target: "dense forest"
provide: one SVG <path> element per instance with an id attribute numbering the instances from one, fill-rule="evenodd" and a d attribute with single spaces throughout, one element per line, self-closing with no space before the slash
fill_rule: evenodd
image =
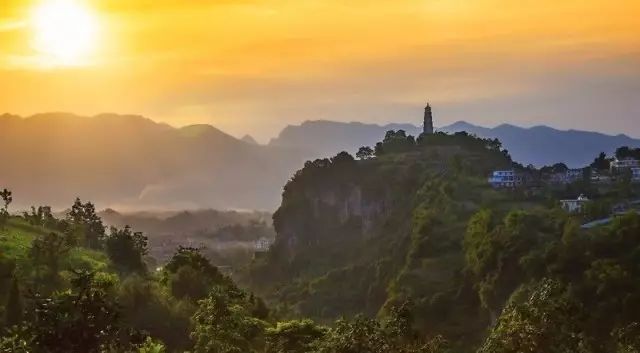
<path id="1" fill-rule="evenodd" d="M 150 266 L 147 236 L 128 227 L 106 227 L 92 203 L 77 199 L 65 216 L 56 216 L 44 205 L 21 215 L 11 214 L 12 191 L 1 191 L 0 234 L 0 352 L 48 352 L 341 353 L 455 353 L 478 352 L 625 353 L 640 352 L 640 216 L 633 211 L 615 218 L 610 224 L 586 230 L 580 226 L 589 214 L 568 214 L 557 203 L 562 194 L 596 190 L 603 199 L 638 196 L 636 187 L 627 183 L 601 189 L 585 180 L 559 189 L 496 190 L 487 185 L 486 176 L 494 169 L 519 168 L 497 140 L 475 138 L 465 133 L 409 136 L 402 131 L 390 131 L 377 146 L 361 148 L 355 158 L 344 152 L 332 158 L 307 162 L 284 187 L 282 204 L 273 218 L 277 239 L 267 253 L 259 254 L 234 278 L 224 275 L 199 248 L 180 247 L 160 269 Z"/>

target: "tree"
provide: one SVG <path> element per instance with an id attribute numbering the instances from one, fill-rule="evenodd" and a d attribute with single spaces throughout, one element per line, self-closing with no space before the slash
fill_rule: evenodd
<path id="1" fill-rule="evenodd" d="M 383 332 L 382 328 L 378 321 L 358 316 L 352 321 L 343 320 L 343 319 L 337 321 L 334 326 L 318 344 L 316 351 L 318 353 L 392 353 L 391 347 Z"/>
<path id="2" fill-rule="evenodd" d="M 616 353 L 640 353 L 640 324 L 636 323 L 631 323 L 623 328 L 616 331 L 614 335 L 617 342 L 617 348 Z"/>
<path id="3" fill-rule="evenodd" d="M 360 148 L 356 154 L 356 157 L 361 160 L 364 160 L 372 158 L 374 154 L 374 150 L 370 147 L 366 146 L 362 146 L 364 147 L 360 147 Z"/>
<path id="4" fill-rule="evenodd" d="M 5 325 L 9 327 L 13 326 L 18 325 L 22 322 L 23 314 L 23 308 L 21 295 L 19 287 L 18 278 L 14 275 L 11 283 L 11 287 L 6 305 L 5 320 Z"/>
<path id="5" fill-rule="evenodd" d="M 630 169 L 627 169 L 622 172 L 617 183 L 616 187 L 619 197 L 623 199 L 627 199 L 631 197 L 632 193 L 632 173 Z"/>
<path id="6" fill-rule="evenodd" d="M 78 197 L 72 206 L 70 211 L 67 216 L 67 220 L 75 229 L 75 230 L 80 236 L 85 246 L 94 249 L 98 249 L 102 248 L 102 244 L 105 234 L 105 228 L 100 218 L 95 211 L 95 207 L 91 202 L 83 203 Z"/>
<path id="7" fill-rule="evenodd" d="M 601 152 L 598 157 L 596 157 L 590 167 L 596 170 L 609 170 L 610 166 L 610 162 L 608 158 L 607 157 L 606 153 L 602 152 Z"/>
<path id="8" fill-rule="evenodd" d="M 95 274 L 87 272 L 75 272 L 75 276 L 71 281 L 73 289 L 56 293 L 50 297 L 41 297 L 37 295 L 33 298 L 34 304 L 34 312 L 29 314 L 35 318 L 27 327 L 28 335 L 33 338 L 33 347 L 30 351 L 53 353 L 96 353 L 104 351 L 105 346 L 119 352 L 128 350 L 132 345 L 136 346 L 144 342 L 145 337 L 127 329 L 121 324 L 119 307 L 111 293 L 111 283 L 98 283 L 95 279 Z"/>
<path id="9" fill-rule="evenodd" d="M 2 208 L 0 208 L 0 229 L 3 229 L 5 227 L 6 223 L 9 218 L 9 214 L 8 209 L 9 205 L 12 201 L 12 192 L 8 190 L 6 188 L 1 191 L 0 192 L 0 198 L 2 198 L 4 204 Z"/>
<path id="10" fill-rule="evenodd" d="M 313 347 L 318 341 L 324 337 L 326 329 L 317 325 L 311 320 L 306 319 L 304 320 L 295 320 L 284 322 L 278 322 L 276 327 L 268 328 L 265 333 L 266 337 L 266 353 L 303 353 L 312 352 Z"/>
<path id="11" fill-rule="evenodd" d="M 147 269 L 144 261 L 144 257 L 147 253 L 148 239 L 140 232 L 132 232 L 130 227 L 126 226 L 125 228 L 120 230 L 114 227 L 111 227 L 110 233 L 105 242 L 106 251 L 108 256 L 121 273 L 145 273 Z"/>
<path id="12" fill-rule="evenodd" d="M 32 205 L 30 212 L 23 212 L 23 218 L 32 225 L 36 226 L 52 228 L 56 225 L 56 220 L 52 214 L 51 207 L 47 206 L 38 206 L 37 209 Z"/>
<path id="13" fill-rule="evenodd" d="M 165 275 L 164 282 L 167 283 L 173 296 L 179 299 L 189 299 L 195 302 L 206 297 L 209 290 L 215 285 L 234 286 L 232 281 L 220 273 L 217 268 L 210 263 L 209 260 L 202 255 L 199 249 L 180 246 L 169 262 L 165 266 Z"/>
<path id="14" fill-rule="evenodd" d="M 13 200 L 12 196 L 12 192 L 8 190 L 5 187 L 0 193 L 0 198 L 2 198 L 4 204 L 3 209 L 8 212 L 8 208 L 11 203 Z"/>
<path id="15" fill-rule="evenodd" d="M 55 232 L 50 232 L 37 238 L 33 241 L 29 254 L 36 270 L 37 277 L 42 266 L 46 269 L 42 280 L 46 286 L 54 287 L 58 284 L 60 265 L 61 260 L 71 249 L 71 239 Z"/>
<path id="16" fill-rule="evenodd" d="M 194 329 L 191 335 L 194 342 L 194 353 L 247 353 L 258 352 L 263 345 L 262 341 L 265 323 L 258 319 L 251 316 L 246 304 L 246 294 L 235 288 L 216 286 L 210 293 L 208 297 L 199 303 L 199 307 L 193 317 Z"/>
<path id="17" fill-rule="evenodd" d="M 578 352 L 581 344 L 580 335 L 581 312 L 579 306 L 566 293 L 564 287 L 557 282 L 549 280 L 543 280 L 529 293 L 520 293 L 527 297 L 523 302 L 519 302 L 516 294 L 509 305 L 503 311 L 497 324 L 491 331 L 478 353 L 504 353 L 537 352 L 557 353 Z"/>

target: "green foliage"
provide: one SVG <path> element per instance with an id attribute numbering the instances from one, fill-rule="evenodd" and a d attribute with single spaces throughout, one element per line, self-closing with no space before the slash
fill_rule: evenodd
<path id="1" fill-rule="evenodd" d="M 508 353 L 531 352 L 565 353 L 572 352 L 582 352 L 583 347 L 580 337 L 580 318 L 582 314 L 580 306 L 566 294 L 565 288 L 557 282 L 545 280 L 534 285 L 535 289 L 528 293 L 519 294 L 528 297 L 522 303 L 516 298 L 505 308 L 496 326 L 492 329 L 490 335 L 477 353 Z"/>
<path id="2" fill-rule="evenodd" d="M 217 285 L 233 285 L 229 279 L 220 273 L 216 267 L 212 265 L 201 253 L 199 249 L 180 246 L 176 253 L 165 267 L 165 283 L 167 283 L 173 296 L 179 299 L 188 299 L 195 302 L 206 297 L 210 289 Z"/>
<path id="3" fill-rule="evenodd" d="M 388 130 L 380 146 L 376 146 L 376 156 L 380 156 L 384 154 L 394 153 L 398 153 L 407 152 L 414 148 L 416 144 L 415 138 L 411 135 L 407 135 L 404 130 Z"/>
<path id="4" fill-rule="evenodd" d="M 76 352 L 81 353 L 101 352 L 104 347 L 126 347 L 130 342 L 135 344 L 139 343 L 140 338 L 131 334 L 120 326 L 120 314 L 118 306 L 108 287 L 104 287 L 94 281 L 95 275 L 80 271 L 72 281 L 73 289 L 56 293 L 50 297 L 34 297 L 33 312 L 28 315 L 37 319 L 28 323 L 24 332 L 24 340 L 32 342 L 32 348 L 34 352 L 68 353 Z"/>
<path id="5" fill-rule="evenodd" d="M 406 304 L 391 310 L 391 316 L 386 322 L 382 322 L 360 316 L 351 321 L 342 319 L 338 320 L 326 333 L 323 338 L 317 341 L 313 352 L 320 353 L 449 353 L 449 344 L 442 337 L 437 336 L 430 340 L 424 340 L 412 328 L 413 319 L 409 308 Z"/>
<path id="6" fill-rule="evenodd" d="M 373 157 L 375 152 L 372 148 L 367 146 L 364 146 L 359 148 L 358 152 L 356 154 L 356 158 L 363 160 L 369 159 Z"/>
<path id="7" fill-rule="evenodd" d="M 100 218 L 97 214 L 94 205 L 90 202 L 84 203 L 77 197 L 67 216 L 67 221 L 74 227 L 74 231 L 78 234 L 84 246 L 94 249 L 98 249 L 102 248 L 103 242 L 105 235 L 105 228 Z"/>
<path id="8" fill-rule="evenodd" d="M 5 314 L 5 318 L 4 322 L 5 326 L 10 327 L 20 325 L 23 319 L 23 304 L 22 295 L 19 286 L 18 279 L 15 274 L 11 282 L 11 286 L 8 297 L 6 305 Z"/>
<path id="9" fill-rule="evenodd" d="M 623 146 L 616 149 L 615 155 L 617 159 L 631 158 L 640 160 L 640 148 L 630 148 L 627 146 Z"/>
<path id="10" fill-rule="evenodd" d="M 110 233 L 105 242 L 105 250 L 113 264 L 121 273 L 145 273 L 147 270 L 144 261 L 144 257 L 147 253 L 148 239 L 140 232 L 133 232 L 127 225 L 125 228 L 120 230 L 114 227 L 111 227 Z"/>
<path id="11" fill-rule="evenodd" d="M 263 344 L 263 332 L 265 323 L 258 319 L 251 316 L 246 294 L 233 288 L 217 286 L 213 288 L 208 297 L 200 301 L 198 309 L 192 319 L 194 323 L 194 329 L 191 335 L 194 342 L 194 353 L 244 353 L 259 352 Z"/>
<path id="12" fill-rule="evenodd" d="M 161 343 L 153 341 L 149 336 L 144 343 L 139 347 L 137 348 L 136 353 L 166 353 L 167 351 L 164 345 Z"/>
<path id="13" fill-rule="evenodd" d="M 9 212 L 8 210 L 9 206 L 13 199 L 12 196 L 12 192 L 8 190 L 6 188 L 1 191 L 0 192 L 0 197 L 3 201 L 3 205 L 0 209 L 0 229 L 4 229 L 9 218 Z"/>
<path id="14" fill-rule="evenodd" d="M 606 170 L 608 171 L 610 167 L 610 161 L 607 157 L 606 153 L 602 152 L 601 152 L 598 157 L 596 157 L 590 166 L 592 169 L 602 171 L 602 170 Z"/>
<path id="15" fill-rule="evenodd" d="M 616 353 L 640 353 L 640 324 L 634 322 L 616 331 L 614 335 L 616 342 Z"/>
<path id="16" fill-rule="evenodd" d="M 117 289 L 117 302 L 121 307 L 122 319 L 135 330 L 145 332 L 155 339 L 161 340 L 169 351 L 183 351 L 189 349 L 191 345 L 189 334 L 191 325 L 190 318 L 195 311 L 195 307 L 186 302 L 179 301 L 169 295 L 160 283 L 134 275 L 126 278 Z"/>
<path id="17" fill-rule="evenodd" d="M 278 322 L 276 326 L 272 328 L 267 328 L 265 333 L 266 339 L 266 353 L 303 353 L 312 352 L 315 344 L 325 336 L 326 328 L 321 327 L 310 320 L 306 319 L 304 320 L 295 320 L 283 322 Z"/>
<path id="18" fill-rule="evenodd" d="M 32 243 L 30 251 L 30 257 L 36 271 L 36 277 L 41 279 L 47 287 L 55 288 L 59 283 L 60 264 L 62 260 L 71 249 L 73 240 L 68 236 L 64 236 L 56 232 L 51 232 L 36 238 Z"/>

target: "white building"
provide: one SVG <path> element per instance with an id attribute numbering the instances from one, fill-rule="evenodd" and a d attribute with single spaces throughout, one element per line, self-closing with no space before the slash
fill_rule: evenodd
<path id="1" fill-rule="evenodd" d="M 632 181 L 635 182 L 640 182 L 640 167 L 635 167 L 630 169 L 632 174 Z"/>
<path id="2" fill-rule="evenodd" d="M 627 169 L 636 168 L 640 167 L 640 161 L 636 159 L 629 157 L 628 157 L 621 159 L 617 159 L 617 158 L 613 161 L 611 163 L 611 170 L 614 171 L 618 171 Z"/>
<path id="3" fill-rule="evenodd" d="M 267 252 L 273 243 L 273 240 L 270 239 L 265 237 L 262 237 L 256 241 L 255 244 L 255 251 L 258 252 Z"/>
<path id="4" fill-rule="evenodd" d="M 586 196 L 582 195 L 580 195 L 577 199 L 573 200 L 561 200 L 562 208 L 566 211 L 570 213 L 574 213 L 582 211 L 583 208 L 586 203 L 590 201 Z"/>
<path id="5" fill-rule="evenodd" d="M 513 170 L 505 170 L 501 171 L 494 171 L 488 180 L 489 184 L 496 188 L 513 188 L 522 185 L 522 176 L 517 173 Z"/>

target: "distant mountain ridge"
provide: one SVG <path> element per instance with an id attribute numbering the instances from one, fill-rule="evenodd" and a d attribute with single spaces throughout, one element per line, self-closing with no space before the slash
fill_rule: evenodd
<path id="1" fill-rule="evenodd" d="M 306 160 L 329 157 L 341 151 L 355 153 L 360 146 L 372 146 L 383 138 L 386 131 L 401 129 L 414 136 L 420 135 L 421 127 L 409 124 L 393 124 L 383 125 L 326 121 L 308 121 L 296 126 L 288 126 L 266 145 L 255 144 L 253 138 L 238 139 L 212 126 L 203 124 L 176 128 L 140 116 L 109 114 L 86 117 L 64 113 L 48 113 L 24 118 L 8 114 L 0 115 L 0 186 L 14 190 L 14 208 L 28 207 L 42 202 L 59 209 L 68 208 L 76 197 L 95 202 L 100 208 L 111 207 L 121 210 L 218 208 L 223 209 L 253 209 L 274 210 L 280 202 L 283 185 Z M 523 128 L 505 124 L 490 129 L 463 122 L 458 122 L 437 130 L 449 132 L 464 131 L 483 137 L 500 139 L 517 162 L 539 166 L 562 161 L 573 167 L 589 164 L 597 154 L 603 151 L 611 154 L 618 146 L 640 147 L 640 141 L 624 135 L 613 136 L 592 132 L 559 130 L 547 127 Z"/>
<path id="2" fill-rule="evenodd" d="M 593 132 L 573 130 L 560 130 L 545 126 L 526 128 L 505 124 L 492 128 L 478 126 L 462 121 L 436 129 L 449 133 L 464 131 L 486 138 L 498 138 L 516 161 L 525 164 L 532 164 L 539 166 L 562 162 L 574 167 L 579 167 L 588 164 L 601 152 L 611 154 L 620 146 L 640 147 L 640 139 L 635 139 L 625 135 L 609 135 Z M 270 145 L 301 149 L 310 155 L 325 156 L 331 155 L 343 150 L 353 153 L 361 146 L 372 146 L 383 138 L 386 131 L 402 129 L 411 135 L 418 136 L 422 131 L 422 127 L 409 124 L 394 124 L 384 125 L 322 121 L 307 121 L 298 126 L 291 125 L 286 127 L 277 138 L 271 140 Z"/>
<path id="3" fill-rule="evenodd" d="M 227 209 L 274 209 L 278 204 L 282 187 L 291 174 L 304 162 L 304 157 L 298 151 L 282 148 L 254 145 L 239 140 L 209 125 L 195 125 L 176 128 L 138 116 L 109 114 L 87 117 L 64 113 L 50 113 L 24 118 L 12 115 L 0 115 L 0 186 L 13 189 L 15 209 L 44 202 L 56 208 L 68 208 L 76 197 L 95 202 L 98 206 L 132 210 L 153 208 L 180 209 L 208 208 Z"/>
<path id="4" fill-rule="evenodd" d="M 451 133 L 452 132 L 465 131 L 486 138 L 498 138 L 516 161 L 526 164 L 532 164 L 538 166 L 548 165 L 559 162 L 563 162 L 572 167 L 580 167 L 590 164 L 597 155 L 602 152 L 612 155 L 619 146 L 640 147 L 640 139 L 635 139 L 623 134 L 615 135 L 610 135 L 594 132 L 575 130 L 561 130 L 545 126 L 536 126 L 529 128 L 525 128 L 507 124 L 502 124 L 494 128 L 489 128 L 477 126 L 464 122 L 457 122 L 437 130 Z"/>

